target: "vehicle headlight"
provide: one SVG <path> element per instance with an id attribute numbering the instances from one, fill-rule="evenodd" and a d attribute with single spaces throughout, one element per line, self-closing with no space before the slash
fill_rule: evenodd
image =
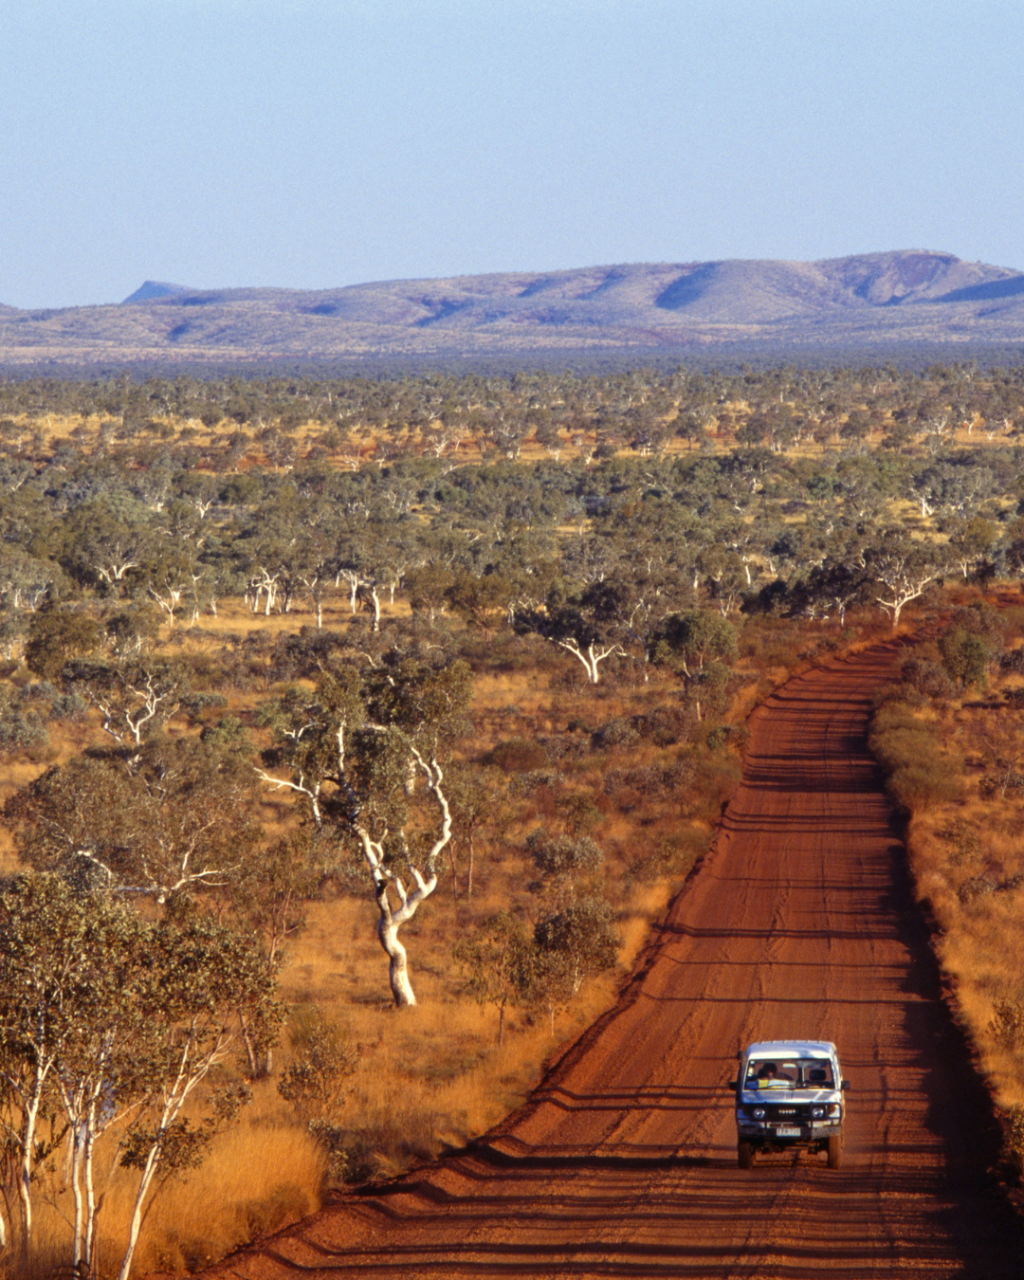
<path id="1" fill-rule="evenodd" d="M 841 1114 L 841 1104 L 830 1104 L 827 1110 L 827 1114 L 831 1117 L 839 1117 Z"/>
<path id="2" fill-rule="evenodd" d="M 825 1108 L 822 1106 L 813 1106 L 811 1109 L 811 1116 L 815 1119 L 822 1119 L 825 1115 Z"/>
<path id="3" fill-rule="evenodd" d="M 755 1107 L 751 1112 L 753 1119 L 762 1120 L 765 1118 L 765 1108 L 761 1107 Z"/>

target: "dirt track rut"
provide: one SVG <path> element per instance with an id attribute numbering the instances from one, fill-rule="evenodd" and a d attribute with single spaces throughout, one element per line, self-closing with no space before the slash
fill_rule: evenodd
<path id="1" fill-rule="evenodd" d="M 996 1155 L 996 1133 L 961 1041 L 941 1004 L 933 961 L 904 880 L 903 856 L 864 740 L 870 694 L 890 668 L 896 649 L 882 647 L 794 679 L 755 714 L 742 787 L 727 811 L 716 847 L 664 921 L 618 1005 L 589 1031 L 521 1111 L 477 1148 L 370 1194 L 345 1196 L 310 1220 L 215 1269 L 216 1276 L 268 1280 L 290 1277 L 756 1277 L 762 1280 L 828 1275 L 848 1280 L 901 1276 L 1023 1280 L 1024 1238 L 987 1172 Z M 747 1040 L 783 1036 L 835 1039 L 852 1086 L 844 1168 L 833 1172 L 808 1156 L 766 1158 L 747 1173 L 737 1168 L 730 1092 L 736 1049 Z"/>

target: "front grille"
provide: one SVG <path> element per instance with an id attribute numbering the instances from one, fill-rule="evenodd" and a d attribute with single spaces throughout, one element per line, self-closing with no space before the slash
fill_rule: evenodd
<path id="1" fill-rule="evenodd" d="M 809 1104 L 766 1104 L 765 1109 L 765 1121 L 784 1124 L 789 1123 L 798 1123 L 811 1120 L 811 1108 Z"/>

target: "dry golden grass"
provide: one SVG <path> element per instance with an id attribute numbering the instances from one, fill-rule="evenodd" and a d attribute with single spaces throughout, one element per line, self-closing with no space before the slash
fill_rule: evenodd
<path id="1" fill-rule="evenodd" d="M 142 1239 L 133 1268 L 135 1275 L 154 1270 L 191 1271 L 215 1261 L 233 1248 L 314 1212 L 319 1207 L 325 1160 L 319 1145 L 282 1113 L 281 1101 L 262 1089 L 270 1107 L 258 1096 L 243 1125 L 217 1136 L 201 1168 L 159 1186 L 149 1202 Z M 42 1194 L 37 1197 L 34 1258 L 28 1269 L 13 1262 L 2 1274 L 18 1280 L 37 1280 L 68 1273 L 67 1260 L 72 1197 L 59 1166 L 42 1173 Z M 98 1221 L 97 1268 L 99 1276 L 114 1274 L 124 1254 L 138 1177 L 118 1166 L 114 1143 L 109 1136 L 101 1140 L 97 1153 L 97 1195 L 104 1197 Z"/>
<path id="2" fill-rule="evenodd" d="M 168 1184 L 156 1197 L 146 1223 L 146 1233 L 135 1264 L 136 1274 L 154 1270 L 191 1271 L 213 1263 L 226 1253 L 258 1236 L 278 1230 L 318 1209 L 325 1163 L 323 1149 L 306 1133 L 283 1118 L 262 1122 L 250 1112 L 244 1125 L 220 1135 L 200 1169 Z M 106 1208 L 105 1238 L 101 1239 L 101 1259 L 117 1255 L 131 1211 L 133 1185 L 124 1180 L 115 1183 L 110 1204 Z"/>
<path id="3" fill-rule="evenodd" d="M 951 990 L 957 1014 L 967 1028 L 996 1102 L 1002 1112 L 1024 1105 L 1024 1035 L 1013 1045 L 998 1035 L 995 1023 L 997 1011 L 1004 1001 L 1024 1007 L 1024 789 L 1010 785 L 1003 794 L 996 783 L 1004 775 L 1007 743 L 1021 749 L 1019 710 L 1011 709 L 1001 697 L 1004 689 L 1020 686 L 1020 677 L 994 674 L 988 689 L 900 713 L 904 719 L 916 719 L 932 744 L 942 743 L 945 772 L 944 786 L 908 795 L 907 843 L 917 891 L 937 925 L 936 950 Z M 1021 596 L 1006 593 L 1000 617 L 1009 645 L 1019 644 L 1024 636 Z M 960 590 L 959 602 L 968 604 L 975 592 Z"/>

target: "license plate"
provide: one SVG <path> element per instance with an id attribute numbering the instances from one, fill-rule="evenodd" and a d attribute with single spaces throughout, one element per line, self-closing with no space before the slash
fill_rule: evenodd
<path id="1" fill-rule="evenodd" d="M 777 1137 L 799 1137 L 801 1133 L 800 1128 L 788 1127 L 779 1127 L 775 1130 Z"/>

